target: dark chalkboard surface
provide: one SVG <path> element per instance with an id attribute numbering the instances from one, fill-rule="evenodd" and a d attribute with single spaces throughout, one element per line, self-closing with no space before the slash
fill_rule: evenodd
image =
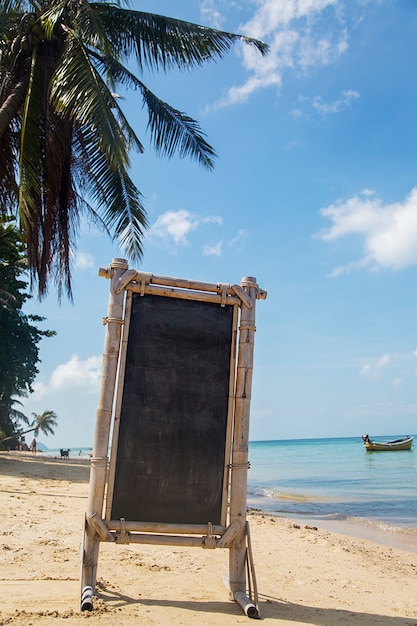
<path id="1" fill-rule="evenodd" d="M 113 494 L 110 518 L 115 519 L 124 518 L 129 521 L 189 524 L 221 524 L 222 490 L 223 486 L 233 318 L 233 306 L 222 307 L 216 304 L 157 296 L 133 294 L 122 401 Z"/>

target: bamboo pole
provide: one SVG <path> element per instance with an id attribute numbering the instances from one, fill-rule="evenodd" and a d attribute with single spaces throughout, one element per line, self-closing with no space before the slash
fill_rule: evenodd
<path id="1" fill-rule="evenodd" d="M 109 531 L 109 530 L 104 521 L 95 513 L 91 517 L 87 517 L 87 523 L 92 525 L 94 529 L 99 536 L 101 541 L 105 542 L 109 541 L 110 542 L 114 541 L 114 538 Z"/>
<path id="2" fill-rule="evenodd" d="M 226 429 L 224 468 L 222 497 L 221 516 L 221 524 L 225 525 L 227 517 L 230 480 L 231 446 L 233 431 L 233 421 L 235 397 L 236 354 L 237 348 L 238 323 L 240 310 L 238 306 L 233 306 L 233 312 L 232 335 L 230 359 L 229 388 L 228 403 Z"/>
<path id="3" fill-rule="evenodd" d="M 217 547 L 222 548 L 230 548 L 235 538 L 240 531 L 240 526 L 239 521 L 235 520 L 232 525 L 228 527 L 226 531 L 217 543 Z"/>
<path id="4" fill-rule="evenodd" d="M 123 319 L 123 308 L 124 292 L 116 294 L 115 290 L 120 278 L 128 268 L 127 262 L 123 259 L 114 259 L 109 267 L 100 270 L 99 275 L 111 279 L 107 318 L 103 320 L 106 326 L 102 366 L 102 375 L 98 407 L 97 411 L 90 472 L 90 478 L 87 511 L 87 520 L 95 515 L 101 518 L 103 506 L 107 472 L 109 439 L 120 342 L 121 330 Z M 84 592 L 87 587 L 94 592 L 96 581 L 100 538 L 92 526 L 86 522 L 84 532 L 81 560 L 81 609 L 91 610 L 91 598 L 83 606 L 83 597 L 91 595 Z"/>
<path id="5" fill-rule="evenodd" d="M 258 610 L 255 605 L 249 597 L 242 591 L 236 591 L 234 595 L 235 601 L 240 605 L 242 609 L 249 618 L 257 619 L 259 618 L 259 614 Z"/>
<path id="6" fill-rule="evenodd" d="M 252 277 L 244 277 L 241 282 L 241 286 L 245 291 L 249 298 L 246 303 L 242 301 L 240 325 L 238 359 L 236 384 L 234 426 L 231 473 L 230 514 L 230 522 L 232 526 L 236 520 L 239 524 L 240 529 L 233 541 L 229 553 L 229 579 L 231 598 L 237 600 L 237 592 L 246 593 L 246 570 L 245 566 L 246 540 L 245 532 L 247 505 L 247 483 L 249 424 L 253 362 L 255 323 L 255 304 L 257 296 L 257 288 L 256 279 Z"/>
<path id="7" fill-rule="evenodd" d="M 257 582 L 254 564 L 252 548 L 251 537 L 250 531 L 249 522 L 246 522 L 247 551 L 249 574 L 248 574 L 252 580 L 253 586 L 253 599 L 259 615 L 259 600 Z"/>
<path id="8" fill-rule="evenodd" d="M 117 289 L 120 290 L 125 289 L 129 284 L 129 289 L 134 289 L 134 283 L 144 286 L 153 284 L 190 290 L 199 291 L 211 292 L 220 294 L 224 292 L 229 295 L 235 292 L 236 287 L 238 291 L 240 286 L 223 283 L 209 283 L 205 282 L 166 276 L 154 275 L 152 273 L 129 270 L 122 278 Z"/>
<path id="9" fill-rule="evenodd" d="M 168 534 L 198 534 L 203 535 L 208 533 L 208 525 L 202 524 L 183 524 L 154 522 L 132 521 L 110 520 L 106 522 L 106 527 L 110 530 L 120 531 L 122 527 L 127 531 L 132 532 L 136 532 Z M 229 528 L 221 525 L 212 525 L 212 534 L 223 536 Z"/>
<path id="10" fill-rule="evenodd" d="M 105 518 L 107 521 L 111 516 L 111 510 L 114 492 L 114 487 L 117 457 L 120 421 L 125 375 L 128 341 L 131 315 L 132 297 L 132 292 L 127 290 L 125 305 L 123 330 L 121 342 L 117 381 L 116 398 L 114 408 L 114 417 L 109 469 L 107 481 Z M 128 270 L 125 274 L 132 271 Z"/>
<path id="11" fill-rule="evenodd" d="M 233 295 L 229 295 L 225 292 L 221 294 L 210 292 L 206 292 L 188 291 L 174 287 L 147 284 L 144 286 L 139 283 L 129 283 L 128 288 L 130 291 L 137 293 L 168 297 L 189 300 L 196 300 L 203 302 L 232 305 L 240 305 L 241 301 L 240 297 Z"/>
<path id="12" fill-rule="evenodd" d="M 214 538 L 206 536 L 165 535 L 153 533 L 131 533 L 127 531 L 121 532 L 117 531 L 113 531 L 102 537 L 101 541 L 112 542 L 119 544 L 128 544 L 132 543 L 154 545 L 163 545 L 185 547 L 199 547 L 209 549 L 224 548 L 228 548 L 228 545 L 223 545 L 219 539 L 211 540 Z"/>
<path id="13" fill-rule="evenodd" d="M 207 537 L 191 536 L 158 535 L 156 534 L 130 534 L 127 540 L 118 541 L 116 532 L 115 543 L 132 543 L 152 545 L 160 545 L 186 547 L 204 547 L 204 543 Z"/>

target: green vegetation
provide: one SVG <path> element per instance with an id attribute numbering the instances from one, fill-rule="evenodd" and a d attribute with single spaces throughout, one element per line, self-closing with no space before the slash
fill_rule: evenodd
<path id="1" fill-rule="evenodd" d="M 13 435 L 0 439 L 0 444 L 7 447 L 7 442 L 14 440 L 18 441 L 25 435 L 31 432 L 33 432 L 35 439 L 41 431 L 46 437 L 50 434 L 54 435 L 54 429 L 57 425 L 57 416 L 55 412 L 50 410 L 47 410 L 40 414 L 31 413 L 33 418 L 29 425 L 28 429 L 16 431 Z M 26 416 L 24 420 L 27 420 Z"/>
<path id="2" fill-rule="evenodd" d="M 46 427 L 54 425 L 50 418 L 57 416 L 50 411 L 48 419 L 38 421 L 36 416 L 35 427 L 22 412 L 15 408 L 21 403 L 17 398 L 25 396 L 33 390 L 31 386 L 38 372 L 37 365 L 40 361 L 38 345 L 42 338 L 56 335 L 53 331 L 42 331 L 35 325 L 45 319 L 39 316 L 25 314 L 22 310 L 23 305 L 30 296 L 24 291 L 28 284 L 21 277 L 26 268 L 25 256 L 19 234 L 14 225 L 8 221 L 0 221 L 0 439 L 22 432 L 22 424 L 31 424 L 30 429 L 44 430 L 44 423 Z"/>
<path id="3" fill-rule="evenodd" d="M 17 216 L 27 254 L 32 284 L 37 284 L 39 297 L 44 295 L 52 278 L 60 296 L 63 287 L 71 297 L 70 258 L 77 237 L 80 215 L 88 216 L 119 240 L 126 253 L 137 260 L 141 257 L 143 232 L 147 222 L 141 195 L 128 174 L 130 149 L 143 152 L 143 146 L 124 114 L 116 91 L 118 87 L 135 89 L 140 95 L 140 102 L 148 114 L 148 129 L 153 144 L 163 156 L 189 156 L 208 169 L 212 168 L 215 154 L 196 121 L 158 98 L 126 65 L 132 57 L 136 60 L 140 75 L 145 70 L 191 69 L 224 55 L 237 40 L 256 47 L 264 55 L 268 46 L 256 40 L 153 14 L 124 9 L 119 2 L 90 2 L 82 0 L 3 0 L 0 6 L 0 182 L 1 212 Z"/>

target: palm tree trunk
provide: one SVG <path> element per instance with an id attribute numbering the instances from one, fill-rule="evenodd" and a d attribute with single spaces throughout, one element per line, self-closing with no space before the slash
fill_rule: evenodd
<path id="1" fill-rule="evenodd" d="M 11 93 L 0 107 L 0 140 L 8 128 L 11 121 L 18 111 L 24 102 L 29 80 L 29 75 L 18 82 Z"/>
<path id="2" fill-rule="evenodd" d="M 33 431 L 36 430 L 36 426 L 25 431 L 20 432 L 2 439 L 0 439 L 0 443 L 2 443 L 9 440 L 21 437 L 21 436 Z"/>

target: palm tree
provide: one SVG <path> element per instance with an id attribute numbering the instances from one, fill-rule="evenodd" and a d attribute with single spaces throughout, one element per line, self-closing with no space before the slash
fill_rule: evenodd
<path id="1" fill-rule="evenodd" d="M 135 58 L 141 73 L 146 69 L 195 68 L 210 60 L 222 57 L 236 40 L 252 45 L 265 55 L 268 46 L 257 40 L 158 15 L 121 8 L 123 0 L 96 2 L 85 0 L 2 0 L 0 7 L 0 186 L 1 210 L 17 215 L 27 249 L 28 262 L 33 284 L 37 283 L 39 296 L 45 295 L 51 279 L 55 280 L 60 296 L 63 286 L 71 297 L 70 257 L 77 235 L 80 215 L 84 214 L 95 220 L 116 237 L 129 256 L 138 260 L 142 254 L 142 240 L 147 221 L 141 195 L 128 174 L 130 150 L 144 151 L 142 144 L 123 113 L 116 90 L 120 86 L 137 90 L 148 115 L 148 127 L 152 142 L 160 154 L 170 157 L 176 154 L 192 157 L 206 168 L 212 168 L 215 154 L 196 121 L 158 98 L 125 66 L 131 57 Z"/>
<path id="2" fill-rule="evenodd" d="M 41 414 L 32 413 L 33 420 L 32 423 L 32 429 L 35 437 L 38 437 L 40 431 L 47 436 L 50 434 L 53 435 L 54 433 L 54 429 L 57 425 L 57 416 L 55 412 L 51 410 L 46 410 Z M 31 432 L 30 430 L 25 432 Z"/>
<path id="3" fill-rule="evenodd" d="M 21 411 L 13 406 L 14 405 L 22 406 L 21 402 L 15 398 L 6 396 L 5 394 L 0 394 L 0 449 L 2 449 L 2 442 L 14 439 L 17 440 L 20 435 L 20 431 L 17 425 L 21 422 L 29 426 L 31 420 Z M 13 432 L 14 434 L 10 436 L 6 436 L 6 432 Z"/>
<path id="4" fill-rule="evenodd" d="M 38 437 L 40 431 L 47 436 L 50 434 L 54 435 L 54 429 L 57 425 L 57 414 L 51 410 L 46 410 L 41 414 L 32 413 L 33 420 L 29 425 L 31 426 L 27 430 L 19 431 L 8 437 L 0 439 L 0 443 L 23 436 L 30 432 L 34 432 L 34 438 Z M 28 422 L 27 418 L 19 412 L 19 418 L 22 419 L 22 417 Z"/>

